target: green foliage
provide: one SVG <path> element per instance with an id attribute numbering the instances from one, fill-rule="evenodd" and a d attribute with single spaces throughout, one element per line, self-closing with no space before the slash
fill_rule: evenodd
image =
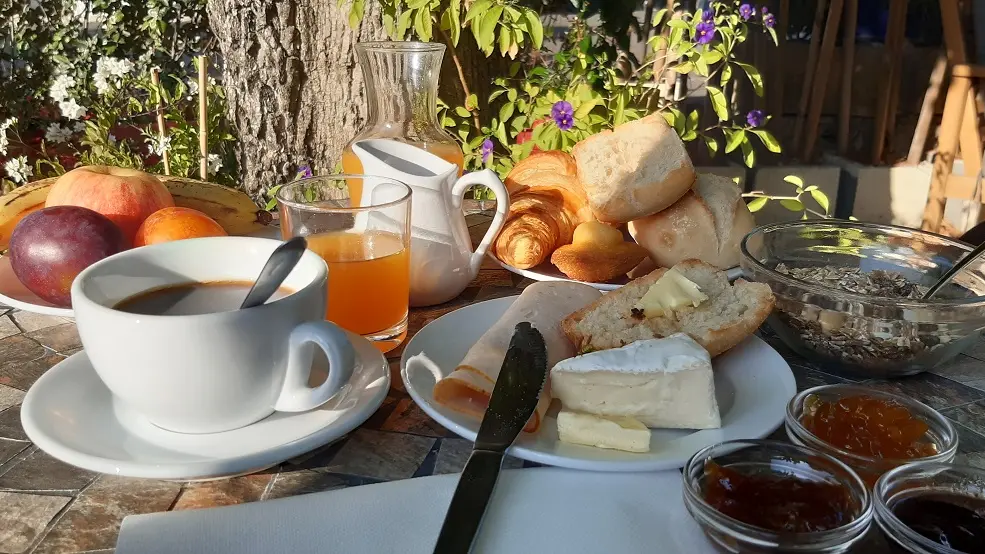
<path id="1" fill-rule="evenodd" d="M 788 175 L 783 180 L 794 188 L 794 194 L 783 196 L 769 196 L 757 190 L 742 196 L 752 199 L 746 205 L 752 213 L 760 210 L 770 201 L 777 201 L 787 210 L 801 213 L 801 219 L 807 220 L 812 216 L 823 218 L 832 218 L 830 202 L 826 194 L 815 185 L 806 185 L 802 178 L 795 175 Z M 810 207 L 805 203 L 809 198 L 817 207 Z"/>

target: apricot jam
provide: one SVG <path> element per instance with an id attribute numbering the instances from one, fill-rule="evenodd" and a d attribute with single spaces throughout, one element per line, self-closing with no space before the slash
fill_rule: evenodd
<path id="1" fill-rule="evenodd" d="M 833 446 L 857 455 L 887 459 L 911 459 L 927 457 L 937 454 L 936 445 L 925 441 L 925 436 L 929 428 L 925 422 L 914 417 L 905 407 L 894 401 L 863 395 L 846 397 L 835 401 L 827 401 L 814 396 L 807 397 L 804 404 L 804 412 L 800 420 L 806 429 L 821 440 Z"/>
<path id="2" fill-rule="evenodd" d="M 778 473 L 743 473 L 708 460 L 705 464 L 704 500 L 721 513 L 746 524 L 780 533 L 818 532 L 840 527 L 853 521 L 857 516 L 849 489 L 841 484 L 810 480 L 793 475 Z"/>
<path id="3" fill-rule="evenodd" d="M 985 500 L 957 494 L 927 494 L 904 499 L 892 506 L 892 510 L 898 519 L 914 531 L 937 543 L 957 551 L 969 554 L 985 552 Z"/>

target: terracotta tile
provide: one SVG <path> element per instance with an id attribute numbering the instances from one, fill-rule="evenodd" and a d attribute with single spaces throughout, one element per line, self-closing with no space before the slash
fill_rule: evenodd
<path id="1" fill-rule="evenodd" d="M 12 316 L 17 325 L 26 333 L 50 327 L 72 322 L 72 320 L 55 316 L 19 311 Z"/>
<path id="2" fill-rule="evenodd" d="M 20 420 L 20 406 L 17 405 L 0 412 L 0 438 L 10 439 L 22 441 L 28 440 L 27 436 L 24 432 Z"/>
<path id="3" fill-rule="evenodd" d="M 4 410 L 12 406 L 20 404 L 25 396 L 25 392 L 15 388 L 0 384 L 0 411 Z"/>
<path id="4" fill-rule="evenodd" d="M 394 480 L 412 477 L 434 444 L 434 439 L 410 435 L 360 429 L 353 433 L 325 469 L 330 472 L 366 477 L 382 480 Z"/>
<path id="5" fill-rule="evenodd" d="M 207 508 L 245 503 L 259 500 L 274 477 L 272 473 L 261 473 L 228 479 L 188 484 L 180 494 L 172 510 L 180 510 Z"/>
<path id="6" fill-rule="evenodd" d="M 66 323 L 64 324 L 50 327 L 27 333 L 27 336 L 35 340 L 41 344 L 57 352 L 80 348 L 82 346 L 76 325 L 73 323 Z"/>
<path id="7" fill-rule="evenodd" d="M 868 381 L 864 382 L 865 386 L 870 386 L 878 389 L 911 397 L 920 401 L 938 410 L 949 408 L 985 399 L 985 391 L 974 389 L 940 376 L 928 373 L 924 373 L 915 376 L 897 379 L 889 381 L 879 380 Z"/>
<path id="8" fill-rule="evenodd" d="M 381 429 L 385 431 L 389 431 L 440 438 L 453 435 L 420 409 L 411 398 L 400 399 L 395 408 L 384 423 Z"/>
<path id="9" fill-rule="evenodd" d="M 959 423 L 980 434 L 985 435 L 985 400 L 973 403 L 967 404 L 942 411 L 942 414 Z"/>
<path id="10" fill-rule="evenodd" d="M 70 497 L 0 492 L 0 519 L 3 523 L 0 527 L 0 553 L 17 553 L 26 552 L 51 521 L 71 499 Z"/>
<path id="11" fill-rule="evenodd" d="M 458 473 L 462 471 L 471 453 L 473 446 L 473 442 L 464 439 L 452 438 L 446 438 L 441 440 L 433 473 L 436 474 Z M 508 455 L 504 461 L 503 468 L 506 469 L 519 468 L 523 467 L 523 460 Z"/>
<path id="12" fill-rule="evenodd" d="M 26 441 L 10 440 L 0 438 L 0 467 L 12 459 L 18 454 L 30 446 L 32 444 Z"/>
<path id="13" fill-rule="evenodd" d="M 43 554 L 110 549 L 115 546 L 120 525 L 124 516 L 147 513 L 166 511 L 171 505 L 178 493 L 181 484 L 171 482 L 103 476 L 91 486 L 81 493 L 40 544 L 35 554 Z"/>
<path id="14" fill-rule="evenodd" d="M 22 331 L 15 325 L 10 317 L 5 315 L 0 315 L 0 339 L 19 334 Z M 4 310 L 0 310 L 1 313 Z"/>
<path id="15" fill-rule="evenodd" d="M 277 474 L 263 499 L 268 500 L 344 488 L 352 485 L 352 479 L 347 477 L 319 471 L 307 470 L 284 472 Z"/>
<path id="16" fill-rule="evenodd" d="M 40 450 L 35 451 L 18 462 L 0 477 L 0 489 L 27 491 L 73 491 L 82 489 L 95 478 L 96 474 L 64 463 L 59 461 Z"/>

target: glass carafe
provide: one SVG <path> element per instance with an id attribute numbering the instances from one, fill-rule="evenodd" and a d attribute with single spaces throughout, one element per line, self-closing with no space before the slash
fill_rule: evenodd
<path id="1" fill-rule="evenodd" d="M 458 166 L 460 176 L 464 163 L 463 151 L 453 136 L 441 128 L 437 118 L 437 101 L 438 81 L 445 44 L 404 41 L 394 42 L 382 41 L 358 43 L 355 48 L 366 86 L 369 115 L 366 125 L 348 144 L 342 154 L 342 170 L 348 174 L 363 174 L 363 167 L 350 146 L 357 141 L 367 139 L 392 139 L 412 144 Z M 362 191 L 352 190 L 361 184 L 349 182 L 350 196 L 356 198 Z"/>

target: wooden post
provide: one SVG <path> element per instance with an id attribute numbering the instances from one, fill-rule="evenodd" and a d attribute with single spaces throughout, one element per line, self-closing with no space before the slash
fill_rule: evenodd
<path id="1" fill-rule="evenodd" d="M 934 116 L 935 109 L 941 90 L 948 65 L 946 54 L 942 53 L 938 57 L 929 79 L 929 83 L 925 94 L 912 139 L 907 159 L 908 163 L 914 165 L 919 164 L 924 154 L 927 138 Z"/>
<path id="2" fill-rule="evenodd" d="M 825 28 L 814 80 L 812 97 L 807 122 L 802 159 L 807 162 L 811 159 L 816 141 L 830 70 L 835 45 L 840 24 L 844 0 L 832 0 Z"/>
<path id="3" fill-rule="evenodd" d="M 947 182 L 951 174 L 954 160 L 957 153 L 959 137 L 959 129 L 967 104 L 966 99 L 971 92 L 971 79 L 954 75 L 948 90 L 940 130 L 938 149 L 934 162 L 931 184 L 922 223 L 922 229 L 935 232 L 939 229 L 943 218 L 946 201 L 945 195 Z"/>
<path id="4" fill-rule="evenodd" d="M 890 96 L 887 112 L 887 120 L 886 143 L 892 148 L 895 134 L 898 111 L 900 90 L 903 77 L 903 67 L 904 47 L 906 43 L 906 19 L 909 1 L 903 1 L 900 10 L 899 20 L 894 37 L 894 50 Z"/>
<path id="5" fill-rule="evenodd" d="M 777 124 L 781 123 L 784 112 L 784 80 L 783 76 L 785 69 L 784 62 L 786 58 L 784 54 L 787 41 L 787 35 L 789 24 L 789 6 L 790 0 L 780 0 L 777 16 L 776 32 L 779 46 L 770 54 L 774 60 L 773 71 L 768 82 L 772 87 L 773 92 L 770 98 L 772 105 L 770 111 Z"/>
<path id="6" fill-rule="evenodd" d="M 839 121 L 837 143 L 838 153 L 843 156 L 848 153 L 850 134 L 850 127 L 852 100 L 852 85 L 855 66 L 854 62 L 857 27 L 858 0 L 846 0 L 845 11 L 845 30 L 843 36 L 843 60 Z"/>
<path id="7" fill-rule="evenodd" d="M 819 52 L 822 28 L 826 13 L 827 0 L 817 0 L 817 5 L 805 71 L 804 80 L 798 107 L 798 111 L 795 126 L 793 142 L 790 150 L 796 150 L 800 143 L 803 132 L 804 122 L 812 92 L 813 80 Z"/>
<path id="8" fill-rule="evenodd" d="M 200 176 L 203 181 L 208 181 L 208 117 L 207 113 L 208 107 L 208 56 L 199 56 L 199 142 L 201 158 L 200 163 Z"/>
<path id="9" fill-rule="evenodd" d="M 876 107 L 873 137 L 872 164 L 877 165 L 881 163 L 886 142 L 886 135 L 888 123 L 893 81 L 901 76 L 893 74 L 896 66 L 895 57 L 900 55 L 896 39 L 897 34 L 896 29 L 901 26 L 905 26 L 905 16 L 907 0 L 891 0 L 883 54 L 884 66 L 889 69 L 887 77 L 882 84 Z"/>
<path id="10" fill-rule="evenodd" d="M 167 137 L 167 132 L 161 103 L 160 84 L 160 78 L 159 69 L 155 67 L 151 72 L 151 77 L 152 83 L 157 90 L 156 117 L 160 144 L 163 144 Z M 162 156 L 162 160 L 164 168 L 164 174 L 170 176 L 171 172 L 169 154 L 168 150 L 164 149 Z"/>

